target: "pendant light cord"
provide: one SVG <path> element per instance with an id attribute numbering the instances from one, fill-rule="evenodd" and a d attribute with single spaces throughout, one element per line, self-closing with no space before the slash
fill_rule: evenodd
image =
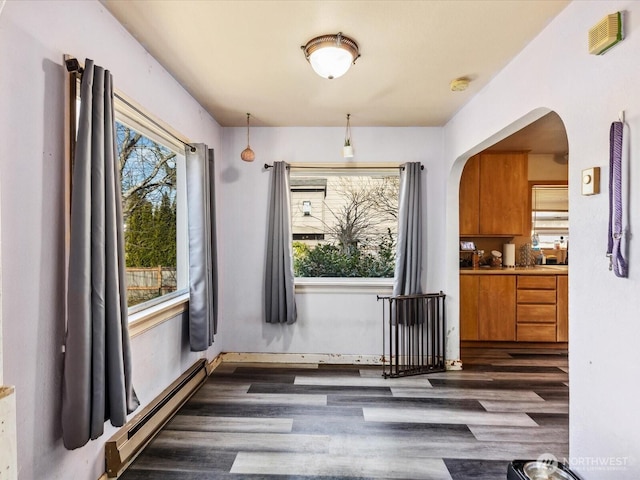
<path id="1" fill-rule="evenodd" d="M 249 125 L 250 113 L 247 113 L 247 146 L 249 147 L 250 144 L 249 139 Z"/>
<path id="2" fill-rule="evenodd" d="M 347 117 L 347 122 L 345 134 L 345 146 L 349 145 L 350 147 L 351 143 L 350 144 L 351 140 L 350 119 L 350 115 L 348 112 Z"/>

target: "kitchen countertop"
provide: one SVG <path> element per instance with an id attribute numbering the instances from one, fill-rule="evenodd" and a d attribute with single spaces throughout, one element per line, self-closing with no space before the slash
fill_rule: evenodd
<path id="1" fill-rule="evenodd" d="M 537 275 L 568 275 L 568 265 L 537 265 L 532 267 L 499 268 L 481 267 L 475 269 L 470 267 L 464 268 L 460 268 L 460 274 L 476 274 L 507 275 L 511 274 L 514 275 L 530 274 Z"/>

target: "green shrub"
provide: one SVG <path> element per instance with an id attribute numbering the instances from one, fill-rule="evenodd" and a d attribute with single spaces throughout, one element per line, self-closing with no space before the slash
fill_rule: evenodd
<path id="1" fill-rule="evenodd" d="M 394 276 L 395 260 L 395 243 L 390 231 L 387 236 L 383 237 L 377 247 L 377 253 L 367 252 L 360 248 L 351 248 L 348 252 L 344 252 L 340 247 L 332 244 L 321 244 L 311 248 L 301 242 L 293 242 L 294 260 L 294 272 L 296 277 L 333 277 L 390 278 Z"/>

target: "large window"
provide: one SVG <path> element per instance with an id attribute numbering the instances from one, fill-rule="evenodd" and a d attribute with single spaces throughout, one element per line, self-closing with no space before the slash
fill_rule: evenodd
<path id="1" fill-rule="evenodd" d="M 291 191 L 294 270 L 296 277 L 377 277 L 392 278 L 394 273 L 397 224 L 399 181 L 398 169 L 308 169 L 291 167 Z"/>
<path id="2" fill-rule="evenodd" d="M 174 292 L 185 287 L 184 275 L 179 275 L 183 262 L 178 262 L 184 242 L 179 241 L 178 229 L 179 205 L 181 198 L 178 194 L 178 179 L 185 157 L 169 144 L 148 131 L 143 133 L 144 127 L 133 127 L 126 123 L 126 119 L 119 118 L 116 123 L 117 135 L 118 159 L 121 177 L 122 203 L 124 222 L 128 306 L 138 305 Z"/>

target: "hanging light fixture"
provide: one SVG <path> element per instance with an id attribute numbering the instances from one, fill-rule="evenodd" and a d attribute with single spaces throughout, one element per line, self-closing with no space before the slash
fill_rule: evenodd
<path id="1" fill-rule="evenodd" d="M 250 162 L 254 161 L 255 157 L 255 155 L 254 151 L 250 148 L 249 141 L 249 125 L 250 113 L 247 113 L 247 148 L 242 151 L 241 154 L 241 158 L 243 161 Z"/>
<path id="2" fill-rule="evenodd" d="M 343 158 L 350 158 L 354 156 L 353 146 L 351 144 L 351 139 L 350 118 L 350 114 L 347 114 L 347 121 L 345 135 L 343 150 Z"/>
<path id="3" fill-rule="evenodd" d="M 301 47 L 304 52 L 305 57 L 309 62 L 315 72 L 323 78 L 332 79 L 340 77 L 345 74 L 360 56 L 357 43 L 349 37 L 344 36 L 340 33 L 319 36 L 312 39 L 305 45 Z"/>

